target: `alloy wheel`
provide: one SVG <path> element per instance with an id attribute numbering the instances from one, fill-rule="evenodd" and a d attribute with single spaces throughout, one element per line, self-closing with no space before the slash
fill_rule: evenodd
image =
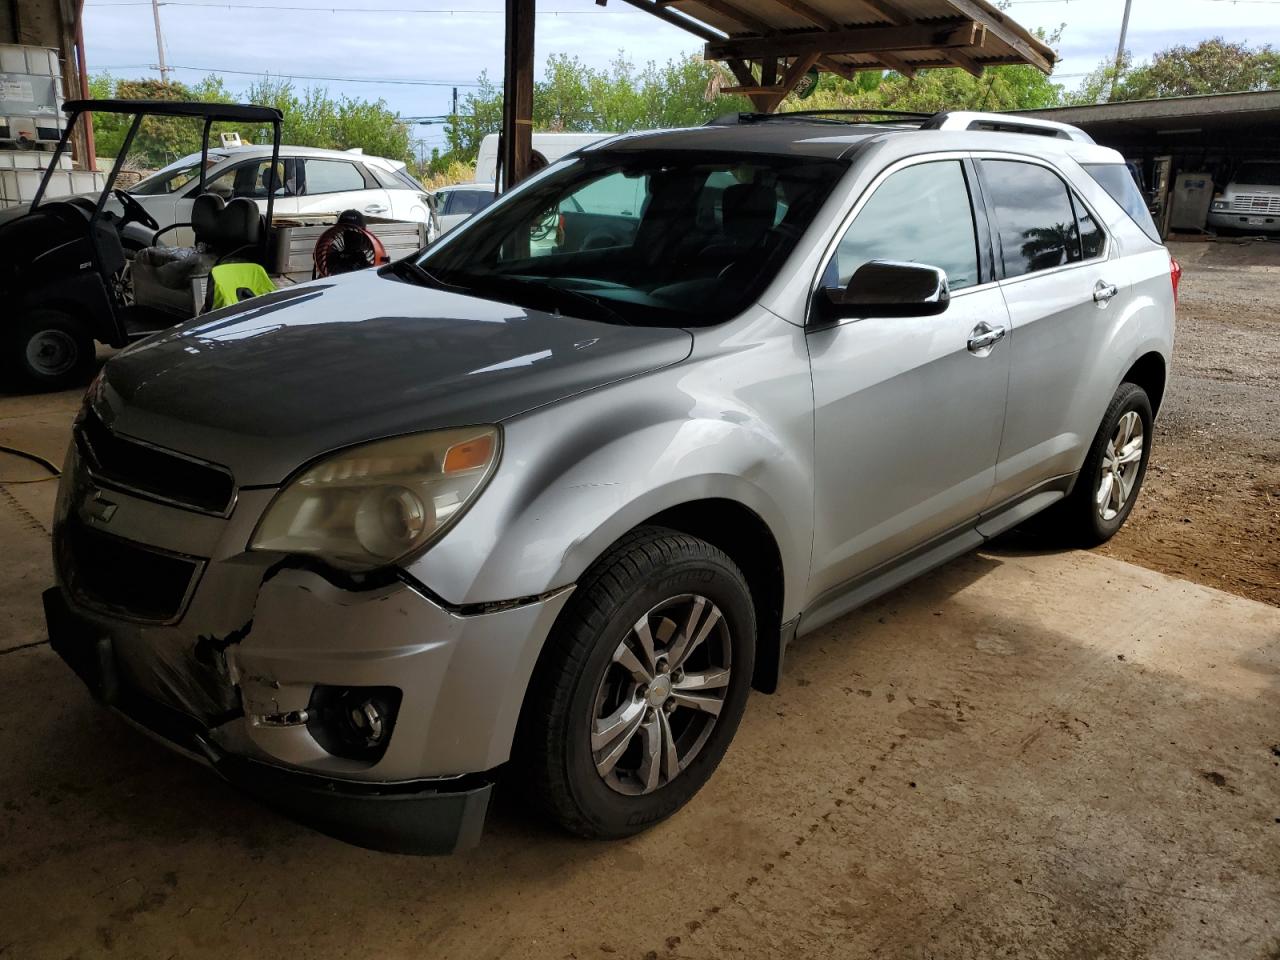
<path id="1" fill-rule="evenodd" d="M 1140 470 L 1144 446 L 1144 434 L 1142 420 L 1136 411 L 1130 410 L 1121 417 L 1111 438 L 1108 442 L 1102 458 L 1101 473 L 1095 497 L 1095 504 L 1103 521 L 1111 521 L 1122 512 L 1131 497 Z"/>
<path id="2" fill-rule="evenodd" d="M 731 640 L 727 623 L 719 608 L 703 595 L 685 594 L 661 602 L 639 619 L 617 646 L 596 691 L 589 745 L 597 772 L 611 789 L 627 795 L 649 794 L 674 780 L 702 750 L 724 706 L 731 675 Z"/>

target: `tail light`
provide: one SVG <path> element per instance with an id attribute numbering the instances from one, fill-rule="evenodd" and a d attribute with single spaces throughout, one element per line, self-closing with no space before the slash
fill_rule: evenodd
<path id="1" fill-rule="evenodd" d="M 1183 270 L 1176 258 L 1170 255 L 1170 274 L 1175 306 L 1177 306 L 1180 281 L 1182 277 Z"/>

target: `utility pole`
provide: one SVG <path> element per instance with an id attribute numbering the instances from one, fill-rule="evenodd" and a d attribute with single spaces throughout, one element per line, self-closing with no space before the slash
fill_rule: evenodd
<path id="1" fill-rule="evenodd" d="M 1132 2 L 1132 0 L 1125 0 L 1125 4 L 1115 62 L 1114 73 L 1108 98 L 1109 102 L 1113 100 L 1122 69 Z"/>
<path id="2" fill-rule="evenodd" d="M 158 67 L 162 82 L 167 82 L 170 69 L 166 64 L 162 31 L 160 13 L 160 0 L 151 0 L 156 38 L 158 58 Z"/>
<path id="3" fill-rule="evenodd" d="M 455 120 L 458 112 L 458 87 L 452 87 L 452 108 L 451 113 Z"/>

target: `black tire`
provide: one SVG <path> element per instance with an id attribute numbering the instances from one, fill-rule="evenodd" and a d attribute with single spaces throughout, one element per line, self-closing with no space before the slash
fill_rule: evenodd
<path id="1" fill-rule="evenodd" d="M 1130 515 L 1140 493 L 1151 452 L 1153 433 L 1153 415 L 1150 401 L 1145 391 L 1135 384 L 1126 382 L 1120 385 L 1107 409 L 1070 495 L 1056 505 L 1046 516 L 1050 527 L 1059 539 L 1072 546 L 1090 547 L 1102 544 L 1116 534 Z M 1102 480 L 1108 444 L 1112 439 L 1122 418 L 1131 412 L 1136 413 L 1142 425 L 1143 437 L 1142 451 L 1128 496 L 1112 518 L 1104 518 L 1095 499 Z"/>
<path id="2" fill-rule="evenodd" d="M 644 526 L 619 541 L 584 574 L 550 636 L 536 668 L 523 709 L 515 758 L 521 782 L 531 789 L 533 802 L 565 830 L 585 838 L 606 839 L 631 836 L 672 815 L 702 787 L 722 758 L 740 722 L 749 693 L 754 660 L 756 625 L 750 592 L 740 570 L 726 554 L 706 542 L 666 528 Z M 598 771 L 591 743 L 592 725 L 601 709 L 601 694 L 617 666 L 612 660 L 623 639 L 633 638 L 632 627 L 662 602 L 680 603 L 693 594 L 718 606 L 728 637 L 716 627 L 716 644 L 731 651 L 731 667 L 719 715 L 678 773 L 649 793 L 629 795 L 620 792 Z M 683 722 L 698 722 L 698 711 L 679 711 L 694 718 L 661 720 L 670 731 Z M 644 699 L 635 700 L 655 722 L 668 703 L 650 709 Z"/>
<path id="3" fill-rule="evenodd" d="M 63 390 L 84 384 L 90 379 L 95 367 L 95 342 L 87 326 L 74 316 L 56 309 L 34 309 L 22 315 L 3 330 L 3 343 L 0 364 L 6 371 L 5 388 L 34 392 Z"/>

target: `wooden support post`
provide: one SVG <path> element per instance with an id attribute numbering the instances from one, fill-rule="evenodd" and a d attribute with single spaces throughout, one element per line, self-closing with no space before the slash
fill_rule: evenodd
<path id="1" fill-rule="evenodd" d="M 503 110 L 500 155 L 502 166 L 500 189 L 508 190 L 529 174 L 532 152 L 532 107 L 533 103 L 535 0 L 506 0 L 506 21 Z"/>

